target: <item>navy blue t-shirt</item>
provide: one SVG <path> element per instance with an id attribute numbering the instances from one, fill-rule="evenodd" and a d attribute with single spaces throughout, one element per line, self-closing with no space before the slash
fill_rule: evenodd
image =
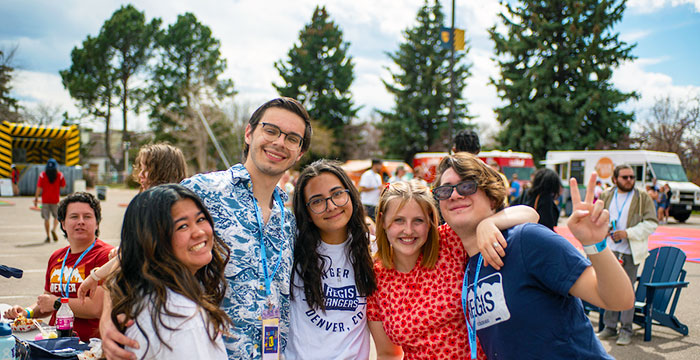
<path id="1" fill-rule="evenodd" d="M 478 256 L 470 258 L 466 273 L 469 286 L 468 308 L 471 316 L 476 316 L 477 333 L 483 349 L 490 359 L 611 359 L 595 335 L 592 325 L 584 312 L 581 300 L 568 294 L 570 289 L 590 263 L 577 249 L 564 238 L 539 224 L 521 224 L 503 232 L 508 244 L 503 266 L 499 272 L 490 267 L 482 267 L 479 274 L 477 295 L 478 300 L 474 301 L 473 285 Z"/>

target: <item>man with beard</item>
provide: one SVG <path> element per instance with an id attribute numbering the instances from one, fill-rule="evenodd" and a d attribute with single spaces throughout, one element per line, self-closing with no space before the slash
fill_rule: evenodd
<path id="1" fill-rule="evenodd" d="M 636 281 L 639 264 L 648 256 L 648 237 L 654 232 L 658 225 L 654 203 L 648 194 L 635 188 L 635 177 L 634 170 L 628 165 L 618 165 L 613 171 L 613 182 L 615 186 L 604 191 L 598 199 L 603 201 L 610 214 L 610 233 L 608 237 L 608 245 L 621 263 L 632 284 Z M 605 311 L 603 320 L 606 327 L 597 335 L 601 339 L 607 339 L 617 336 L 616 345 L 627 345 L 631 343 L 634 306 L 631 309 L 619 312 L 615 311 Z M 619 335 L 617 329 L 618 317 L 621 324 Z"/>
<path id="2" fill-rule="evenodd" d="M 231 333 L 224 337 L 229 359 L 261 359 L 264 345 L 266 357 L 270 351 L 281 353 L 285 350 L 289 324 L 289 295 L 292 258 L 292 247 L 297 230 L 292 212 L 283 207 L 289 196 L 277 186 L 282 175 L 298 161 L 309 147 L 312 131 L 308 113 L 298 101 L 290 98 L 277 98 L 264 104 L 253 113 L 245 130 L 244 161 L 224 171 L 200 174 L 184 180 L 181 184 L 191 189 L 200 197 L 212 216 L 217 235 L 223 239 L 231 249 L 230 258 L 225 270 L 228 286 L 222 306 L 232 321 Z M 121 359 L 134 358 L 133 354 L 119 348 L 116 343 L 121 343 L 130 347 L 147 346 L 135 342 L 114 331 L 108 332 L 103 325 L 103 349 L 109 359 Z M 279 341 L 268 342 L 271 336 Z"/>

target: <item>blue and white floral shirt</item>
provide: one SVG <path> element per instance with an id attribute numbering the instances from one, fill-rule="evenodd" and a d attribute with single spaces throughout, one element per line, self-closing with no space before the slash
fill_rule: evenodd
<path id="1" fill-rule="evenodd" d="M 194 191 L 202 200 L 213 218 L 217 235 L 225 241 L 231 249 L 231 257 L 225 269 L 225 275 L 228 281 L 226 295 L 221 306 L 233 321 L 232 336 L 224 338 L 229 359 L 261 359 L 262 327 L 261 313 L 267 302 L 264 285 L 259 227 L 256 217 L 255 205 L 250 174 L 242 164 L 236 164 L 228 170 L 204 174 L 199 174 L 184 180 L 180 183 Z M 283 225 L 279 206 L 275 200 L 268 222 L 263 227 L 268 273 L 272 273 L 281 253 L 282 259 L 279 268 L 275 274 L 271 284 L 271 299 L 280 310 L 280 354 L 285 350 L 289 325 L 289 295 L 292 258 L 292 245 L 296 231 L 296 223 L 291 211 L 285 210 Z M 278 186 L 275 191 L 284 203 L 289 197 Z"/>

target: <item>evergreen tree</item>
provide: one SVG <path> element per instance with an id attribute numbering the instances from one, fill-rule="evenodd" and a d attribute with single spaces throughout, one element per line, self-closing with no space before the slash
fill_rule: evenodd
<path id="1" fill-rule="evenodd" d="M 446 136 L 448 122 L 450 98 L 450 50 L 441 46 L 440 33 L 445 18 L 438 0 L 429 5 L 427 0 L 417 13 L 416 25 L 404 31 L 405 40 L 396 52 L 388 55 L 400 70 L 392 75 L 392 82 L 382 80 L 386 88 L 395 98 L 395 104 L 391 112 L 379 111 L 384 121 L 377 126 L 384 132 L 380 144 L 388 157 L 401 158 L 409 162 L 415 153 L 430 150 L 446 150 L 451 142 Z M 462 96 L 462 90 L 465 88 L 470 66 L 463 61 L 470 48 L 465 47 L 465 51 L 456 52 L 454 72 L 455 86 L 455 108 L 454 119 L 458 119 L 453 126 L 456 130 L 465 126 L 459 119 L 469 119 L 467 103 Z"/>
<path id="2" fill-rule="evenodd" d="M 507 35 L 498 34 L 495 26 L 489 30 L 496 47 L 502 78 L 492 81 L 506 105 L 496 110 L 499 122 L 505 126 L 499 137 L 503 148 L 530 152 L 541 160 L 549 149 L 590 149 L 615 147 L 617 140 L 629 134 L 628 124 L 634 116 L 619 109 L 619 105 L 637 94 L 624 93 L 614 88 L 610 82 L 613 68 L 624 61 L 632 59 L 631 51 L 633 47 L 618 39 L 618 34 L 612 31 L 613 25 L 621 20 L 626 1 L 573 0 L 533 1 L 526 0 L 517 9 L 506 3 L 507 13 L 499 15 L 507 29 Z"/>
<path id="3" fill-rule="evenodd" d="M 351 58 L 348 54 L 349 43 L 343 41 L 343 32 L 331 19 L 325 8 L 317 6 L 314 11 L 311 22 L 304 27 L 299 36 L 299 43 L 294 45 L 289 51 L 287 60 L 275 62 L 275 66 L 284 81 L 282 85 L 273 84 L 280 95 L 294 98 L 304 104 L 312 119 L 316 120 L 324 127 L 331 130 L 336 139 L 342 142 L 347 136 L 342 132 L 356 115 L 358 108 L 354 107 L 350 87 L 354 79 L 354 65 Z"/>
<path id="4" fill-rule="evenodd" d="M 208 154 L 213 153 L 208 135 L 203 127 L 196 109 L 200 109 L 213 128 L 215 119 L 226 119 L 222 111 L 214 102 L 234 94 L 232 80 L 220 78 L 227 67 L 226 60 L 221 57 L 219 40 L 213 37 L 209 27 L 200 23 L 192 12 L 178 16 L 176 22 L 158 34 L 157 40 L 158 52 L 157 61 L 153 71 L 152 84 L 148 91 L 148 99 L 151 109 L 151 126 L 156 136 L 156 140 L 166 140 L 185 149 L 186 156 L 193 155 L 198 171 L 212 170 Z M 223 131 L 216 133 L 223 138 L 234 135 L 229 132 Z"/>
<path id="5" fill-rule="evenodd" d="M 10 92 L 12 88 L 10 84 L 14 69 L 12 62 L 17 49 L 17 46 L 9 50 L 0 50 L 0 120 L 7 120 L 13 122 L 19 121 L 20 117 L 19 111 L 20 107 L 17 99 L 11 96 Z"/>
<path id="6" fill-rule="evenodd" d="M 123 131 L 120 150 L 123 154 L 127 143 L 130 139 L 127 123 L 129 111 L 138 111 L 143 89 L 134 85 L 134 78 L 146 69 L 146 64 L 151 57 L 153 40 L 161 23 L 160 19 L 153 19 L 150 23 L 146 22 L 145 15 L 131 5 L 126 5 L 114 12 L 111 18 L 105 21 L 97 37 L 88 36 L 81 47 L 75 47 L 71 53 L 72 61 L 71 67 L 60 72 L 64 86 L 85 111 L 105 120 L 105 144 L 108 156 L 112 166 L 126 171 L 124 159 L 116 163 L 109 147 L 109 132 L 112 107 L 121 106 Z"/>

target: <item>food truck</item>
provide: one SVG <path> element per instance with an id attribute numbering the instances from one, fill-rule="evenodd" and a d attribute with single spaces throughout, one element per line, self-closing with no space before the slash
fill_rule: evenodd
<path id="1" fill-rule="evenodd" d="M 489 165 L 497 164 L 500 170 L 509 180 L 512 179 L 513 174 L 517 174 L 519 183 L 527 187 L 530 183 L 530 178 L 536 169 L 535 169 L 533 157 L 530 153 L 509 151 L 492 150 L 494 151 L 483 151 L 476 155 Z M 443 157 L 447 156 L 448 152 L 433 152 L 431 153 L 418 153 L 414 156 L 413 165 L 416 176 L 419 176 L 429 183 L 433 183 L 436 173 L 436 169 Z"/>
<path id="2" fill-rule="evenodd" d="M 592 151 L 548 151 L 544 163 L 559 174 L 565 189 L 563 198 L 566 203 L 565 207 L 567 215 L 571 213 L 570 196 L 568 189 L 568 179 L 572 177 L 576 178 L 580 188 L 584 189 L 591 174 L 595 171 L 603 184 L 612 186 L 613 171 L 616 166 L 622 164 L 630 165 L 635 173 L 637 188 L 641 191 L 645 191 L 647 185 L 651 185 L 653 179 L 657 178 L 657 186 L 668 184 L 672 193 L 670 200 L 669 215 L 673 217 L 680 222 L 684 222 L 690 217 L 692 210 L 700 210 L 700 187 L 693 183 L 689 182 L 678 155 L 673 153 L 643 150 L 596 150 Z"/>

